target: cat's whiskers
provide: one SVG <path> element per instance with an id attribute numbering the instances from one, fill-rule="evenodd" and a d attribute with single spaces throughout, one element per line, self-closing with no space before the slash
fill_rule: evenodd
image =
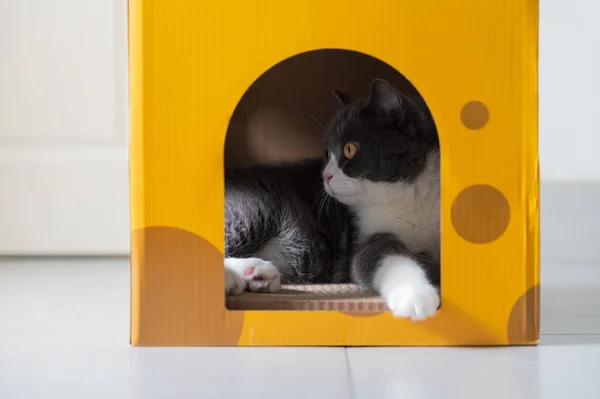
<path id="1" fill-rule="evenodd" d="M 321 124 L 322 124 L 324 129 L 328 126 L 329 122 L 331 119 L 331 117 L 326 115 L 326 114 L 322 107 L 321 109 L 320 107 L 318 108 L 320 115 L 320 117 L 323 119 L 320 119 Z"/>
<path id="2" fill-rule="evenodd" d="M 326 126 L 322 121 L 313 115 L 307 114 L 303 116 L 306 121 L 317 133 L 322 134 L 324 133 Z"/>
<path id="3" fill-rule="evenodd" d="M 396 220 L 399 222 L 404 223 L 408 226 L 414 231 L 416 232 L 419 231 L 419 226 L 404 218 L 400 216 L 396 216 L 395 219 Z"/>
<path id="4" fill-rule="evenodd" d="M 324 193 L 323 197 L 323 201 L 321 205 L 321 209 L 320 209 L 319 213 L 322 213 L 329 218 L 329 209 L 328 205 L 330 196 L 326 193 Z"/>
<path id="5" fill-rule="evenodd" d="M 319 190 L 314 201 L 313 205 L 315 205 L 317 209 L 317 215 L 319 218 L 321 214 L 323 209 L 325 199 L 326 199 L 327 194 L 325 190 L 323 185 L 320 183 L 313 187 L 313 189 L 317 189 Z"/>
<path id="6" fill-rule="evenodd" d="M 329 219 L 333 219 L 332 218 L 329 212 L 330 211 L 329 202 L 333 199 L 329 194 L 325 193 L 326 201 L 325 199 L 326 205 L 326 214 Z M 333 201 L 334 205 L 335 205 L 335 200 L 334 203 Z"/>
<path id="7" fill-rule="evenodd" d="M 321 216 L 323 212 L 323 210 L 326 204 L 328 197 L 328 196 L 324 189 L 321 195 L 321 199 L 319 204 L 318 215 Z"/>
<path id="8" fill-rule="evenodd" d="M 319 202 L 323 193 L 325 192 L 323 185 L 320 183 L 319 183 L 313 187 L 312 188 L 311 190 L 317 190 L 316 197 L 314 201 L 313 205 L 317 205 Z"/>

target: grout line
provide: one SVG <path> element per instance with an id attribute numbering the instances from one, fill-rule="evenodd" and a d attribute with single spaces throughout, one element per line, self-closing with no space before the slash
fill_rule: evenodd
<path id="1" fill-rule="evenodd" d="M 580 333 L 540 333 L 540 336 L 600 336 L 600 332 L 582 332 Z"/>
<path id="2" fill-rule="evenodd" d="M 355 399 L 356 395 L 355 389 L 352 372 L 349 359 L 348 352 L 348 347 L 345 347 L 344 350 L 346 369 L 347 384 L 350 396 L 349 394 L 350 399 Z"/>

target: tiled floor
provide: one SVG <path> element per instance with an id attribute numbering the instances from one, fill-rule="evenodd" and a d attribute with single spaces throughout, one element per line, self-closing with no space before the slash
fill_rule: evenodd
<path id="1" fill-rule="evenodd" d="M 122 259 L 22 260 L 0 259 L 0 399 L 74 398 L 81 399 L 162 398 L 169 399 L 242 397 L 247 398 L 319 398 L 470 399 L 600 398 L 600 264 L 545 264 L 542 270 L 542 338 L 540 347 L 493 348 L 130 348 L 128 344 L 129 314 L 129 281 L 127 261 Z"/>

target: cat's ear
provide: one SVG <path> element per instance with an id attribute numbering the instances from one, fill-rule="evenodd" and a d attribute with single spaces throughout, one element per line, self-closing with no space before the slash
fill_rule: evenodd
<path id="1" fill-rule="evenodd" d="M 351 100 L 350 96 L 343 92 L 338 90 L 333 90 L 332 94 L 338 103 L 343 107 L 347 105 L 351 102 Z"/>
<path id="2" fill-rule="evenodd" d="M 403 100 L 399 92 L 389 83 L 382 79 L 375 79 L 372 83 L 371 88 L 371 92 L 368 106 L 376 112 L 387 114 L 401 111 L 403 107 Z"/>

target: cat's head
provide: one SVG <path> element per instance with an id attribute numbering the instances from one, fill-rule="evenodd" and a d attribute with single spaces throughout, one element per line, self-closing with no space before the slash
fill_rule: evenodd
<path id="1" fill-rule="evenodd" d="M 364 202 L 364 197 L 368 195 L 374 184 L 381 185 L 413 181 L 423 173 L 431 160 L 431 154 L 439 153 L 439 143 L 436 129 L 431 116 L 384 80 L 378 79 L 372 82 L 370 97 L 353 101 L 345 94 L 336 91 L 336 96 L 343 106 L 328 126 L 325 135 L 326 159 L 323 175 L 325 189 L 329 195 L 348 205 L 357 205 Z"/>

